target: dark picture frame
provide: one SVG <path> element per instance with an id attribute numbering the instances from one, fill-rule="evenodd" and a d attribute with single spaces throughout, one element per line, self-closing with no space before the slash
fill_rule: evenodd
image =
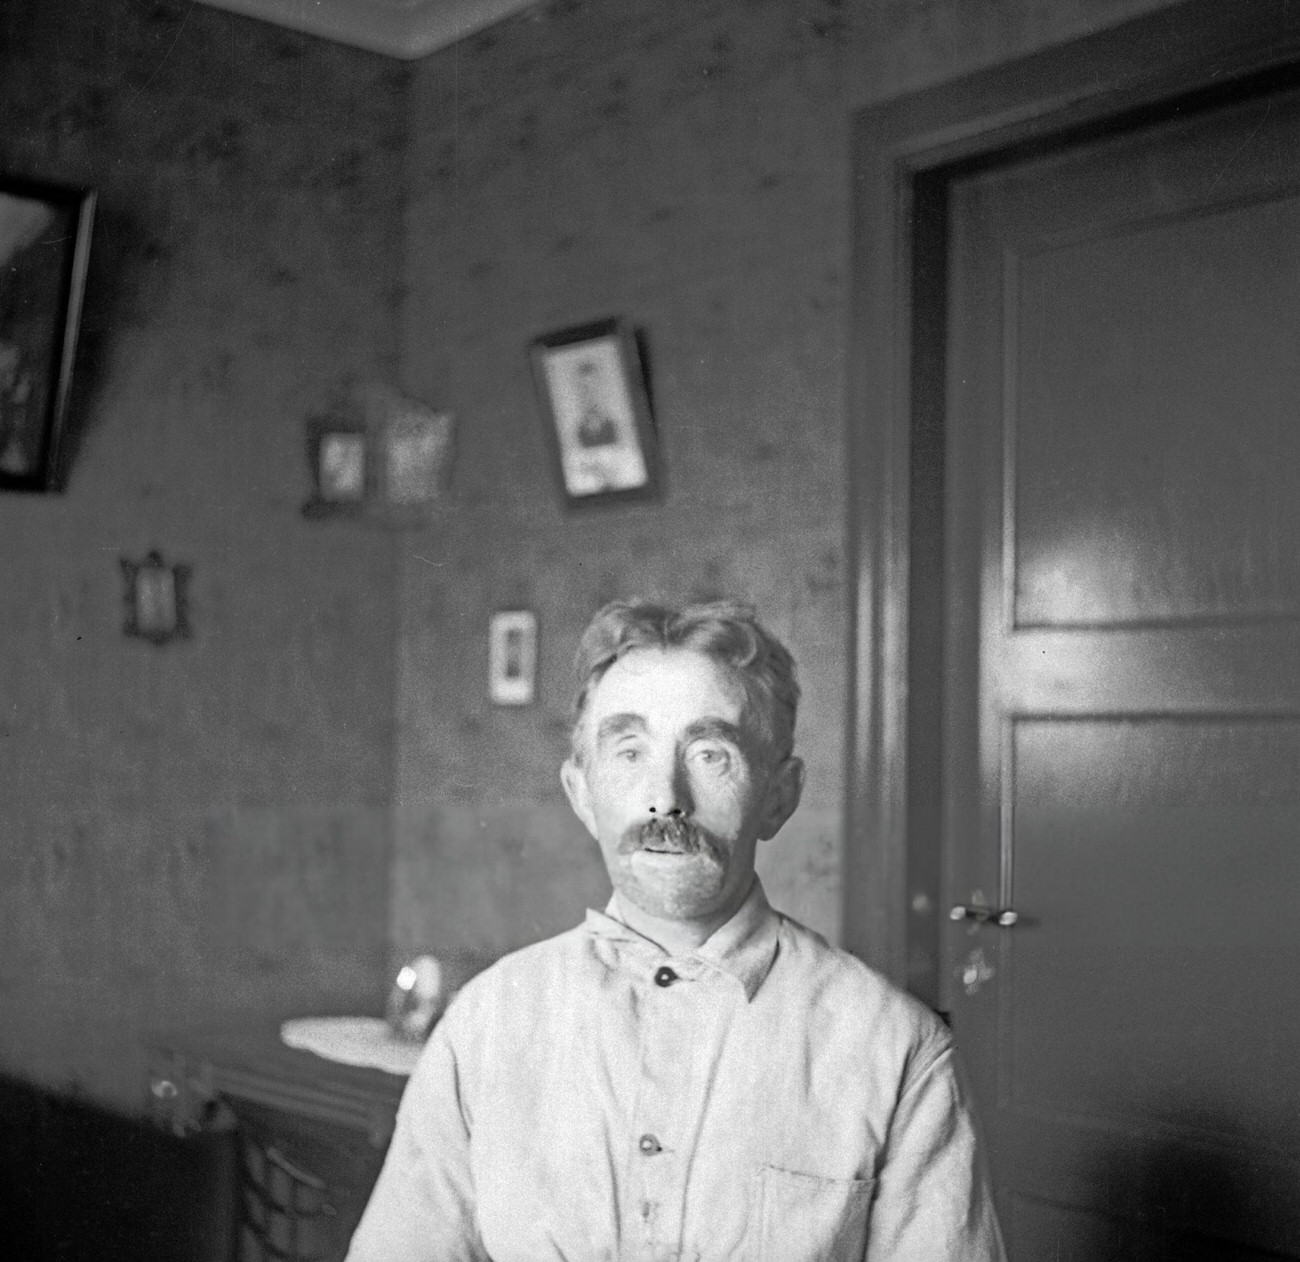
<path id="1" fill-rule="evenodd" d="M 96 198 L 94 191 L 0 175 L 0 490 L 46 492 L 61 489 L 60 448 L 65 426 L 88 262 Z"/>
<path id="2" fill-rule="evenodd" d="M 360 513 L 371 495 L 374 478 L 372 454 L 368 435 L 365 427 L 325 417 L 309 417 L 307 424 L 307 448 L 312 476 L 311 498 L 303 505 L 303 514 L 309 518 L 340 514 Z"/>
<path id="3" fill-rule="evenodd" d="M 638 341 L 630 325 L 616 317 L 579 325 L 536 338 L 530 345 L 530 363 L 545 416 L 548 445 L 555 472 L 566 503 L 572 507 L 657 498 L 659 488 L 657 441 Z"/>

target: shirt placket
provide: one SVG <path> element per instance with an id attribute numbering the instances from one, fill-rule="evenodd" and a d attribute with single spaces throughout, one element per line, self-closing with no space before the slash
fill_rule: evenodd
<path id="1" fill-rule="evenodd" d="M 640 1048 L 640 1088 L 632 1125 L 633 1207 L 637 1220 L 630 1239 L 637 1241 L 633 1257 L 640 1262 L 669 1262 L 680 1257 L 686 1175 L 691 1167 L 698 1119 L 703 1106 L 702 1085 L 691 1071 L 693 1045 L 704 1033 L 699 1024 L 700 983 L 697 966 L 661 957 L 650 974 L 642 1008 Z"/>

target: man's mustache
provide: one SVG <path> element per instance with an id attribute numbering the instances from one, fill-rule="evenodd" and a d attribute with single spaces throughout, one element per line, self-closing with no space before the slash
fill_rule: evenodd
<path id="1" fill-rule="evenodd" d="M 652 818 L 631 826 L 625 831 L 618 844 L 618 852 L 625 855 L 644 849 L 666 851 L 689 855 L 703 852 L 716 856 L 719 848 L 716 842 L 707 832 L 688 820 L 678 817 Z"/>

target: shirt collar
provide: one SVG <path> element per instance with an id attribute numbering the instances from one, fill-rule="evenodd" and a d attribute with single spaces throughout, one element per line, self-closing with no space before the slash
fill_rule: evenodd
<path id="1" fill-rule="evenodd" d="M 739 909 L 700 946 L 681 958 L 685 965 L 698 963 L 729 975 L 741 984 L 751 1002 L 774 963 L 778 941 L 779 916 L 768 903 L 760 880 L 755 876 L 748 894 Z M 618 895 L 615 891 L 603 913 L 589 909 L 586 915 L 586 929 L 593 938 L 610 946 L 616 956 L 620 955 L 619 947 L 629 948 L 631 954 L 667 959 L 669 952 L 624 923 Z"/>

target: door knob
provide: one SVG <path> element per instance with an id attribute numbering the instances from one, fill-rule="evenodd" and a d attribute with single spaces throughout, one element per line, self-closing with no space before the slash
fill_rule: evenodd
<path id="1" fill-rule="evenodd" d="M 980 905 L 955 904 L 950 910 L 949 915 L 950 920 L 957 922 L 965 920 L 977 923 L 992 923 L 1002 927 L 1010 927 L 1016 924 L 1020 914 L 1012 908 L 996 909 Z"/>

